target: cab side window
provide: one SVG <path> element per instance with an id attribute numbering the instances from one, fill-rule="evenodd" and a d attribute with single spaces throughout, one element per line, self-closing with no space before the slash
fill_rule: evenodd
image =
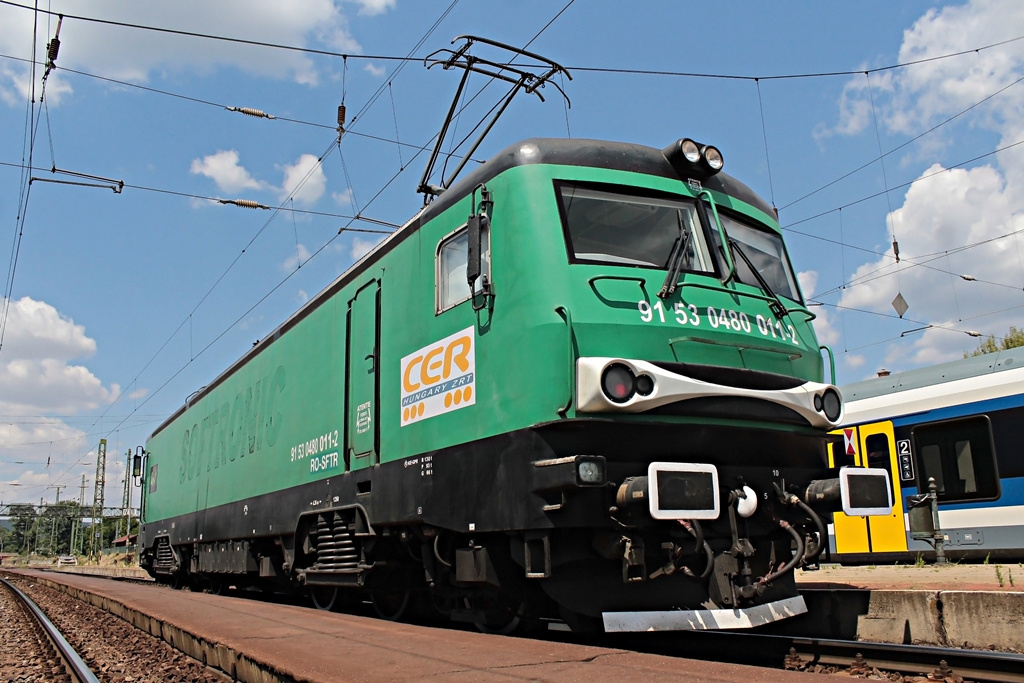
<path id="1" fill-rule="evenodd" d="M 442 239 L 436 251 L 436 282 L 435 313 L 440 314 L 472 298 L 467 279 L 467 271 L 469 240 L 468 229 L 464 226 Z M 482 274 L 475 287 L 477 294 L 481 291 L 482 282 L 490 280 L 490 262 L 489 235 L 485 230 L 481 235 L 481 250 Z"/>

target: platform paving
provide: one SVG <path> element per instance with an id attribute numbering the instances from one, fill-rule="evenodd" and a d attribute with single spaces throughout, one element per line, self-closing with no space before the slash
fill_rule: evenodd
<path id="1" fill-rule="evenodd" d="M 692 680 L 713 682 L 808 681 L 811 674 L 668 657 L 590 646 L 410 625 L 287 605 L 270 604 L 243 598 L 176 591 L 155 586 L 117 582 L 74 574 L 24 571 L 41 582 L 64 585 L 66 591 L 120 615 L 242 681 L 418 681 L 431 679 L 449 681 L 520 681 L 587 682 L 611 680 L 650 681 Z"/>

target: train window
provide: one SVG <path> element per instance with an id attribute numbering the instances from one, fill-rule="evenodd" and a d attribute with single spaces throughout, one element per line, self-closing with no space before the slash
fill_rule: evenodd
<path id="1" fill-rule="evenodd" d="M 941 495 L 945 493 L 945 483 L 943 474 L 940 448 L 936 445 L 931 444 L 923 446 L 920 451 L 921 457 L 920 469 L 927 473 L 921 480 L 925 483 L 921 491 L 927 491 L 927 482 L 929 477 L 934 479 L 936 484 L 938 494 Z"/>
<path id="2" fill-rule="evenodd" d="M 866 467 L 877 467 L 889 469 L 890 463 L 890 451 L 886 434 L 873 434 L 866 437 L 865 443 L 868 454 Z"/>
<path id="3" fill-rule="evenodd" d="M 865 438 L 865 448 L 867 452 L 866 461 L 861 464 L 866 467 L 879 468 L 890 470 L 891 466 L 891 453 L 889 445 L 889 439 L 887 435 L 883 433 L 871 434 Z M 890 491 L 890 495 L 894 496 L 892 479 L 889 480 Z"/>
<path id="4" fill-rule="evenodd" d="M 839 468 L 842 467 L 851 467 L 855 465 L 855 457 L 851 454 L 847 454 L 845 447 L 845 441 L 843 435 L 829 435 L 827 439 L 827 444 L 832 456 L 833 467 Z"/>
<path id="5" fill-rule="evenodd" d="M 443 239 L 439 244 L 436 255 L 436 313 L 440 313 L 470 299 L 470 292 L 467 278 L 468 246 L 469 240 L 467 228 L 463 227 Z M 479 294 L 484 278 L 490 280 L 490 256 L 488 231 L 484 231 L 481 236 L 482 246 L 482 274 L 474 286 Z"/>
<path id="6" fill-rule="evenodd" d="M 669 268 L 669 259 L 678 244 L 684 245 L 682 271 L 712 273 L 714 267 L 693 201 L 672 198 L 667 196 L 652 197 L 557 182 L 564 225 L 572 262 L 603 263 L 660 269 Z"/>
<path id="7" fill-rule="evenodd" d="M 971 445 L 970 441 L 959 441 L 954 444 L 954 449 L 957 459 L 957 467 L 961 482 L 963 486 L 964 493 L 977 493 L 977 486 L 974 467 L 974 462 L 971 451 Z"/>
<path id="8" fill-rule="evenodd" d="M 935 478 L 939 502 L 954 502 L 974 500 L 997 499 L 1001 493 L 990 423 L 986 415 L 952 420 L 915 427 L 912 434 L 918 458 L 919 474 L 918 486 L 921 491 L 927 491 L 928 478 Z"/>
<path id="9" fill-rule="evenodd" d="M 763 279 L 776 294 L 800 302 L 801 297 L 780 235 L 754 228 L 726 213 L 720 211 L 719 215 L 728 236 L 737 243 Z M 759 283 L 744 259 L 734 258 L 737 279 L 746 284 L 758 287 Z"/>

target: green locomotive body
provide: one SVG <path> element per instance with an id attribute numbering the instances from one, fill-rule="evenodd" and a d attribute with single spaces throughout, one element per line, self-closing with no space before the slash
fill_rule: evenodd
<path id="1" fill-rule="evenodd" d="M 824 434 L 840 420 L 840 394 L 824 381 L 821 356 L 772 209 L 743 184 L 720 172 L 718 151 L 684 140 L 665 149 L 598 141 L 533 139 L 512 145 L 452 186 L 201 391 L 156 431 L 148 442 L 140 548 L 143 565 L 159 580 L 193 580 L 211 586 L 260 584 L 309 590 L 318 606 L 331 607 L 337 596 L 370 594 L 382 615 L 396 617 L 423 595 L 452 617 L 490 628 L 510 628 L 534 617 L 559 617 L 573 625 L 610 629 L 747 627 L 803 611 L 789 570 L 817 555 L 824 534 L 821 517 L 851 496 L 877 494 L 879 486 L 849 486 L 827 470 Z"/>

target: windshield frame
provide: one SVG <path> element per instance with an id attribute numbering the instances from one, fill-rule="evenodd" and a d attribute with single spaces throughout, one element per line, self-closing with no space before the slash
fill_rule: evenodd
<path id="1" fill-rule="evenodd" d="M 674 250 L 673 245 L 680 236 L 679 232 L 672 233 L 663 250 L 659 250 L 660 264 L 613 254 L 603 254 L 597 258 L 595 252 L 579 252 L 576 247 L 566 199 L 576 190 L 599 195 L 607 195 L 608 202 L 619 198 L 626 204 L 633 198 L 640 205 L 647 204 L 672 209 L 685 209 L 690 212 L 690 238 L 693 257 L 689 259 L 691 267 L 682 267 L 679 271 L 721 278 L 721 268 L 708 235 L 709 226 L 701 219 L 697 200 L 693 197 L 636 186 L 572 180 L 553 180 L 554 188 L 568 259 L 571 264 L 610 265 L 620 267 L 640 268 L 665 272 L 672 264 L 668 262 Z M 585 198 L 599 200 L 606 198 L 590 196 Z M 698 264 L 697 270 L 692 267 L 693 259 Z M 695 228 L 698 234 L 693 234 Z"/>
<path id="2" fill-rule="evenodd" d="M 767 294 L 785 298 L 804 307 L 805 303 L 796 272 L 793 268 L 786 243 L 781 233 L 763 228 L 747 217 L 717 205 L 718 214 L 728 239 L 736 241 L 747 256 L 754 260 L 755 252 L 774 258 L 781 266 L 785 287 L 779 286 L 778 276 L 759 272 L 768 284 L 772 291 L 767 293 L 751 272 L 748 277 L 742 277 L 741 269 L 750 270 L 744 259 L 735 259 L 735 270 L 732 278 L 734 282 L 752 287 Z M 770 254 L 744 238 L 735 230 L 730 230 L 730 223 L 738 224 L 741 228 L 772 242 L 773 246 L 781 249 L 781 255 Z M 716 231 L 712 237 L 714 249 L 719 260 L 724 260 L 720 238 Z"/>

